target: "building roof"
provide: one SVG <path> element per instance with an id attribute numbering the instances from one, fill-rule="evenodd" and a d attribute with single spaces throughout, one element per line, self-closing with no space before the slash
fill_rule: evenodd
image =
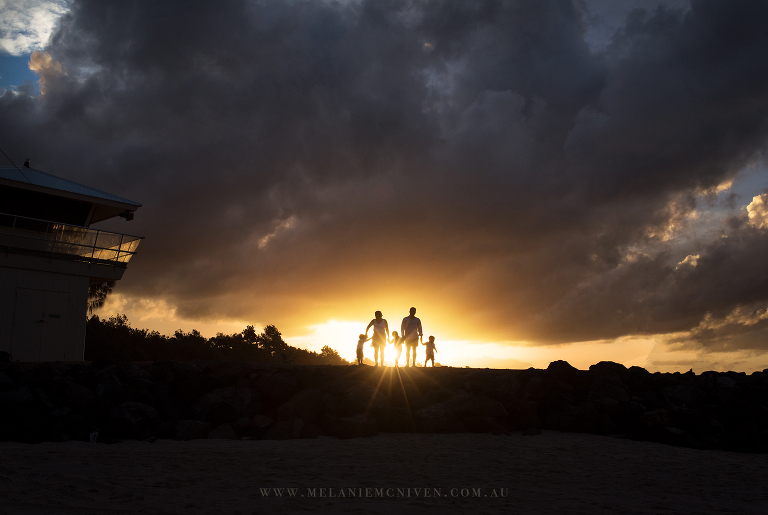
<path id="1" fill-rule="evenodd" d="M 59 196 L 71 196 L 69 194 L 88 197 L 94 200 L 104 200 L 113 203 L 125 204 L 135 209 L 141 206 L 140 203 L 71 181 L 33 168 L 23 167 L 19 169 L 11 166 L 1 166 L 0 171 L 0 180 L 9 186 L 22 187 L 28 185 L 35 186 L 48 190 L 57 190 Z M 20 184 L 10 184 L 5 181 L 12 181 Z"/>
<path id="2" fill-rule="evenodd" d="M 38 170 L 26 167 L 0 166 L 0 185 L 41 193 L 48 195 L 92 203 L 93 208 L 86 225 L 135 211 L 141 207 L 140 203 L 87 186 Z"/>

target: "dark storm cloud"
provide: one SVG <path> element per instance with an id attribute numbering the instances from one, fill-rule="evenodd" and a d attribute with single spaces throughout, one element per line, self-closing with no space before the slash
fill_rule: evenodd
<path id="1" fill-rule="evenodd" d="M 250 317 L 296 324 L 295 314 L 329 315 L 365 294 L 394 295 L 402 278 L 420 277 L 413 292 L 490 338 L 558 342 L 691 330 L 709 316 L 723 317 L 736 308 L 768 301 L 768 285 L 758 261 L 768 235 L 744 220 L 735 221 L 728 238 L 703 249 L 697 267 L 676 267 L 677 260 L 664 252 L 627 259 L 631 249 L 659 244 L 653 233 L 696 207 L 694 192 L 715 186 L 763 153 L 768 132 L 768 4 L 745 1 L 693 1 L 690 10 L 634 10 L 603 53 L 591 53 L 583 38 L 587 28 L 580 2 L 563 1 L 405 2 L 105 2 L 75 1 L 47 49 L 67 74 L 41 69 L 47 91 L 41 98 L 8 93 L 0 99 L 4 146 L 44 169 L 144 202 L 130 230 L 148 236 L 120 292 L 168 299 L 185 315 Z M 738 336 L 744 325 L 737 324 L 725 333 Z"/>

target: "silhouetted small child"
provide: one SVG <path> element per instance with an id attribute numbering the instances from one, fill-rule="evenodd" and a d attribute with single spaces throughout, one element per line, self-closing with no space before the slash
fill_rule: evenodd
<path id="1" fill-rule="evenodd" d="M 397 368 L 399 358 L 402 352 L 403 340 L 398 334 L 397 331 L 393 331 L 391 340 L 394 346 L 396 353 L 395 365 Z"/>
<path id="2" fill-rule="evenodd" d="M 357 355 L 358 365 L 362 365 L 364 357 L 364 343 L 373 337 L 366 338 L 366 334 L 360 334 L 357 346 Z"/>
<path id="3" fill-rule="evenodd" d="M 426 351 L 425 368 L 430 359 L 432 361 L 432 366 L 434 369 L 435 363 L 434 358 L 434 354 L 436 351 L 435 340 L 435 336 L 429 336 L 429 340 L 424 344 L 426 347 Z"/>

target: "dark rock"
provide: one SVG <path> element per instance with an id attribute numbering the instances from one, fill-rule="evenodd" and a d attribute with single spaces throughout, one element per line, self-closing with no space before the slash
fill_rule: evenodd
<path id="1" fill-rule="evenodd" d="M 523 436 L 530 436 L 541 435 L 542 431 L 540 427 L 531 427 L 523 431 Z"/>
<path id="2" fill-rule="evenodd" d="M 73 413 L 73 410 L 67 407 L 59 407 L 51 411 L 50 415 L 55 418 L 63 418 L 67 416 L 71 413 Z"/>
<path id="3" fill-rule="evenodd" d="M 211 424 L 208 422 L 196 420 L 178 420 L 174 427 L 175 439 L 180 440 L 201 439 L 206 438 L 211 429 Z"/>
<path id="4" fill-rule="evenodd" d="M 210 378 L 216 382 L 218 386 L 237 386 L 239 379 L 247 379 L 251 373 L 246 367 L 245 363 L 234 361 L 212 362 L 202 369 L 201 374 Z"/>
<path id="5" fill-rule="evenodd" d="M 477 433 L 488 433 L 501 434 L 506 430 L 497 422 L 495 418 L 486 416 L 470 416 L 461 419 L 461 423 L 465 426 L 468 432 Z"/>
<path id="6" fill-rule="evenodd" d="M 301 432 L 304 425 L 303 421 L 298 418 L 293 418 L 291 419 L 278 421 L 268 430 L 266 432 L 262 438 L 266 440 L 274 440 L 297 439 L 301 437 Z"/>
<path id="7" fill-rule="evenodd" d="M 250 417 L 244 416 L 238 419 L 236 424 L 236 428 L 238 432 L 239 433 L 245 431 L 250 427 L 252 423 L 252 419 Z"/>
<path id="8" fill-rule="evenodd" d="M 545 374 L 545 370 L 537 369 L 531 367 L 531 368 L 517 372 L 516 379 L 520 386 L 524 388 L 526 387 L 528 382 L 534 377 L 541 377 Z"/>
<path id="9" fill-rule="evenodd" d="M 2 393 L 15 389 L 15 384 L 6 373 L 0 371 L 0 393 Z"/>
<path id="10" fill-rule="evenodd" d="M 629 402 L 629 396 L 620 378 L 614 374 L 599 374 L 593 383 L 588 395 L 588 399 L 592 402 L 603 407 L 610 407 L 618 405 L 619 402 Z M 612 363 L 610 362 L 600 362 L 603 363 Z"/>
<path id="11" fill-rule="evenodd" d="M 83 364 L 72 364 L 67 371 L 67 375 L 71 380 L 73 382 L 88 389 L 93 389 L 95 385 L 95 375 L 93 370 L 90 366 Z"/>
<path id="12" fill-rule="evenodd" d="M 570 384 L 579 377 L 579 370 L 571 365 L 566 361 L 562 360 L 558 360 L 550 363 L 546 370 L 552 378 Z"/>
<path id="13" fill-rule="evenodd" d="M 415 432 L 415 428 L 413 420 L 410 413 L 406 408 L 398 407 L 391 407 L 380 414 L 379 414 L 376 420 L 378 427 L 381 431 L 395 433 L 402 433 Z"/>
<path id="14" fill-rule="evenodd" d="M 425 406 L 444 401 L 451 397 L 451 392 L 446 389 L 439 388 L 431 390 L 423 396 Z"/>
<path id="15" fill-rule="evenodd" d="M 598 363 L 590 366 L 588 369 L 598 376 L 609 375 L 616 375 L 622 378 L 628 370 L 623 364 L 613 362 L 609 361 L 602 361 Z"/>
<path id="16" fill-rule="evenodd" d="M 131 396 L 131 392 L 127 391 L 118 377 L 110 372 L 102 376 L 95 390 L 95 394 L 102 406 L 110 407 L 129 400 Z"/>
<path id="17" fill-rule="evenodd" d="M 326 411 L 335 412 L 338 410 L 338 406 L 339 404 L 337 396 L 328 394 L 323 395 L 323 406 Z"/>
<path id="18" fill-rule="evenodd" d="M 532 400 L 540 400 L 544 392 L 544 381 L 541 376 L 534 376 L 529 379 L 525 386 L 524 390 L 526 398 Z"/>
<path id="19" fill-rule="evenodd" d="M 237 440 L 238 437 L 231 424 L 226 423 L 218 426 L 209 432 L 207 439 L 218 439 Z"/>
<path id="20" fill-rule="evenodd" d="M 415 412 L 413 416 L 416 427 L 419 432 L 426 433 L 450 433 L 455 431 L 456 423 L 456 419 L 452 411 L 443 403 L 437 403 L 419 410 Z"/>
<path id="21" fill-rule="evenodd" d="M 652 409 L 658 409 L 663 408 L 666 404 L 665 400 L 659 395 L 653 391 L 650 390 L 646 391 L 637 392 L 636 396 L 640 403 L 647 408 Z"/>
<path id="22" fill-rule="evenodd" d="M 96 428 L 92 422 L 80 414 L 73 411 L 73 412 L 63 418 L 59 427 L 62 433 L 66 434 L 71 439 L 83 441 L 90 441 L 90 435 Z"/>
<path id="23" fill-rule="evenodd" d="M 251 382 L 251 384 L 257 392 L 259 397 L 269 406 L 276 406 L 286 401 L 298 392 L 298 385 L 296 379 L 292 376 L 284 374 L 272 374 Z"/>
<path id="24" fill-rule="evenodd" d="M 476 417 L 508 417 L 508 413 L 500 402 L 488 398 L 484 396 L 480 395 L 464 402 L 453 410 L 457 417 L 462 418 L 471 416 Z"/>
<path id="25" fill-rule="evenodd" d="M 151 430 L 159 421 L 159 415 L 156 409 L 148 405 L 130 401 L 116 406 L 108 411 L 106 427 L 110 430 L 110 433 L 118 437 L 143 439 L 152 435 Z"/>
<path id="26" fill-rule="evenodd" d="M 301 391 L 285 403 L 280 406 L 278 410 L 278 420 L 284 420 L 297 417 L 307 424 L 316 420 L 323 408 L 323 395 L 319 390 L 309 389 Z"/>
<path id="27" fill-rule="evenodd" d="M 0 406 L 9 410 L 19 412 L 28 408 L 33 404 L 34 400 L 30 387 L 24 386 L 23 387 L 7 391 L 1 394 L 0 395 Z"/>
<path id="28" fill-rule="evenodd" d="M 341 399 L 341 403 L 344 413 L 351 415 L 355 414 L 373 412 L 387 408 L 389 404 L 386 398 L 378 389 L 367 383 L 359 383 L 345 391 Z"/>
<path id="29" fill-rule="evenodd" d="M 272 425 L 274 421 L 271 417 L 259 414 L 252 417 L 252 425 L 257 428 L 265 430 Z"/>
<path id="30" fill-rule="evenodd" d="M 171 422 L 183 419 L 191 419 L 193 415 L 191 408 L 183 402 L 177 391 L 177 385 L 162 382 L 158 382 L 153 385 L 152 393 L 154 400 L 154 405 L 164 419 Z"/>
<path id="31" fill-rule="evenodd" d="M 303 427 L 301 431 L 301 438 L 306 439 L 313 439 L 318 438 L 320 433 L 320 429 L 316 425 L 312 424 L 308 424 Z"/>
<path id="32" fill-rule="evenodd" d="M 533 427 L 541 427 L 541 424 L 538 413 L 538 403 L 530 401 L 513 401 L 506 404 L 505 408 L 508 413 L 511 426 L 515 430 L 524 430 Z"/>
<path id="33" fill-rule="evenodd" d="M 175 433 L 175 424 L 172 422 L 161 422 L 155 427 L 154 431 L 154 435 L 160 438 L 173 438 Z"/>
<path id="34" fill-rule="evenodd" d="M 638 427 L 642 424 L 642 416 L 649 411 L 642 403 L 637 402 L 637 398 L 633 398 L 629 403 L 620 403 L 616 408 L 611 410 L 613 417 L 611 419 L 616 431 L 627 433 L 634 433 Z M 609 430 L 604 423 L 601 432 L 606 433 L 606 432 L 613 433 L 614 429 Z"/>
<path id="35" fill-rule="evenodd" d="M 701 407 L 705 402 L 707 397 L 705 392 L 697 386 L 694 380 L 689 380 L 680 384 L 663 388 L 661 392 L 668 400 L 670 404 L 685 407 Z"/>
<path id="36" fill-rule="evenodd" d="M 404 382 L 402 387 L 393 389 L 390 397 L 392 406 L 395 406 L 410 409 L 411 411 L 415 411 L 428 405 L 417 386 L 410 382 Z"/>
<path id="37" fill-rule="evenodd" d="M 217 389 L 206 394 L 199 399 L 193 407 L 193 412 L 196 419 L 200 420 L 204 420 L 216 425 L 226 422 L 233 422 L 242 416 L 250 415 L 249 410 L 252 404 L 253 398 L 253 391 L 249 388 L 243 388 L 231 386 L 223 388 Z"/>
<path id="38" fill-rule="evenodd" d="M 95 406 L 97 399 L 93 392 L 80 384 L 73 381 L 65 381 L 64 386 L 62 404 L 82 414 L 86 414 Z"/>
<path id="39" fill-rule="evenodd" d="M 98 358 L 91 362 L 90 366 L 97 374 L 102 371 L 108 367 L 113 367 L 113 369 L 116 369 L 119 362 L 118 360 L 106 358 Z"/>
<path id="40" fill-rule="evenodd" d="M 442 402 L 448 409 L 453 410 L 466 403 L 470 399 L 474 398 L 474 395 L 463 389 L 459 389 L 454 391 L 452 397 Z"/>
<path id="41" fill-rule="evenodd" d="M 349 417 L 339 417 L 335 432 L 336 436 L 343 439 L 361 437 L 368 437 L 378 434 L 378 429 L 374 418 L 363 414 L 359 414 Z"/>
<path id="42" fill-rule="evenodd" d="M 649 411 L 642 415 L 641 420 L 644 426 L 648 428 L 659 428 L 666 427 L 670 425 L 670 420 L 668 415 L 665 409 L 656 409 L 658 410 Z"/>
<path id="43" fill-rule="evenodd" d="M 573 405 L 569 403 L 561 403 L 552 407 L 546 415 L 544 428 L 570 432 L 597 433 L 601 429 L 602 417 L 595 407 L 589 403 L 578 405 Z"/>

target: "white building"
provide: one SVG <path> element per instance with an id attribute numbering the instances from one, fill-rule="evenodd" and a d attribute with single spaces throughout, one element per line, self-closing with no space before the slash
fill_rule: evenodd
<path id="1" fill-rule="evenodd" d="M 89 285 L 121 279 L 142 237 L 90 229 L 94 223 L 118 216 L 131 220 L 134 212 L 141 204 L 30 168 L 26 162 L 24 167 L 0 167 L 0 350 L 10 353 L 15 361 L 83 361 Z"/>

